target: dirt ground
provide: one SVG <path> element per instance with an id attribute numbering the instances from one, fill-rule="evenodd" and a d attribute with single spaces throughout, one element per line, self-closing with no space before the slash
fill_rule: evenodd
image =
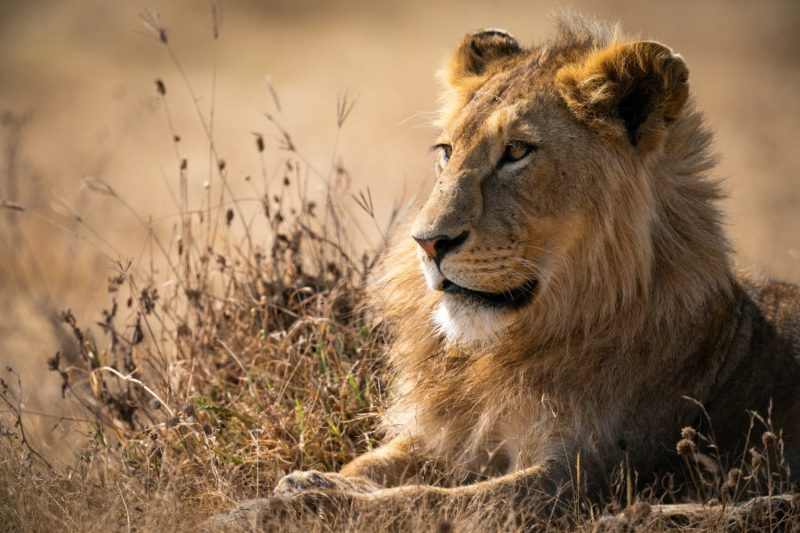
<path id="1" fill-rule="evenodd" d="M 276 152 L 278 140 L 263 113 L 277 115 L 309 162 L 325 170 L 340 157 L 356 191 L 370 188 L 381 222 L 396 199 L 425 193 L 432 179 L 432 157 L 428 149 L 436 133 L 428 124 L 438 98 L 434 70 L 465 33 L 480 27 L 504 27 L 524 42 L 535 42 L 549 32 L 552 2 L 509 0 L 489 2 L 323 2 L 288 0 L 224 2 L 220 38 L 213 39 L 207 4 L 194 0 L 151 0 L 144 2 L 5 0 L 0 4 L 0 108 L 3 146 L 0 199 L 20 203 L 27 211 L 0 213 L 0 361 L 22 374 L 28 409 L 51 414 L 59 411 L 58 377 L 47 374 L 45 360 L 57 349 L 57 335 L 46 318 L 63 309 L 73 308 L 80 321 L 95 321 L 107 300 L 105 280 L 110 276 L 109 257 L 143 257 L 146 233 L 133 215 L 98 198 L 82 184 L 85 177 L 101 177 L 161 234 L 171 235 L 176 215 L 177 165 L 170 128 L 154 82 L 163 79 L 173 130 L 181 136 L 180 157 L 188 158 L 189 197 L 196 204 L 210 175 L 208 145 L 185 82 L 160 43 L 143 26 L 139 15 L 145 7 L 159 13 L 172 46 L 213 133 L 237 196 L 248 196 L 246 177 L 260 172 L 253 132 L 266 135 L 268 157 Z M 689 66 L 693 94 L 715 132 L 720 161 L 717 172 L 730 195 L 724 206 L 738 264 L 800 283 L 800 39 L 800 3 L 793 0 L 755 3 L 727 1 L 628 2 L 575 0 L 561 5 L 620 22 L 627 31 L 667 43 L 684 56 Z M 345 93 L 358 100 L 341 133 L 337 135 L 336 102 Z M 46 428 L 49 423 L 32 415 L 30 424 Z M 270 82 L 278 93 L 279 108 L 269 91 Z M 45 441 L 54 443 L 64 436 L 52 433 Z M 378 239 L 377 231 L 367 229 L 366 239 Z"/>

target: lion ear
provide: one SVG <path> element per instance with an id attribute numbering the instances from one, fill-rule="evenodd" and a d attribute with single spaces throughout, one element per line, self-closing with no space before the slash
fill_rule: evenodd
<path id="1" fill-rule="evenodd" d="M 449 59 L 445 69 L 445 79 L 451 87 L 457 88 L 478 79 L 482 79 L 490 66 L 499 60 L 519 53 L 523 51 L 516 39 L 507 32 L 497 29 L 485 29 L 466 36 Z"/>
<path id="2" fill-rule="evenodd" d="M 632 145 L 645 149 L 654 148 L 659 142 L 667 125 L 678 117 L 688 98 L 688 69 L 680 56 L 675 54 L 668 48 L 656 42 L 642 41 L 630 43 L 613 44 L 590 55 L 583 64 L 569 65 L 561 68 L 556 74 L 556 85 L 567 105 L 577 117 L 591 125 L 612 130 L 625 135 Z"/>

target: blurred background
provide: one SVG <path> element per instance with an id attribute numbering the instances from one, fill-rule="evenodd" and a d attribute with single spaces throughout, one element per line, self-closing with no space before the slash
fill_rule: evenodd
<path id="1" fill-rule="evenodd" d="M 397 200 L 426 193 L 432 181 L 432 155 L 427 151 L 437 132 L 428 125 L 439 94 L 433 72 L 466 32 L 483 27 L 503 27 L 525 42 L 536 42 L 552 30 L 548 14 L 555 7 L 570 7 L 622 24 L 628 33 L 665 42 L 683 55 L 690 68 L 693 94 L 716 134 L 716 147 L 721 157 L 716 173 L 730 195 L 723 206 L 738 265 L 800 283 L 800 1 L 568 1 L 557 6 L 551 1 L 436 2 L 413 0 L 399 2 L 282 0 L 221 2 L 222 16 L 213 23 L 208 3 L 195 0 L 74 1 L 1 0 L 0 11 L 0 201 L 7 204 L 0 212 L 0 363 L 20 374 L 31 426 L 53 427 L 52 415 L 61 413 L 59 376 L 47 372 L 46 361 L 59 347 L 58 312 L 71 308 L 80 323 L 94 323 L 108 302 L 107 279 L 113 275 L 111 260 L 120 257 L 145 258 L 150 239 L 134 211 L 161 235 L 173 236 L 177 218 L 178 164 L 186 157 L 189 198 L 196 206 L 212 173 L 208 142 L 195 102 L 212 134 L 237 197 L 251 195 L 247 177 L 261 174 L 254 133 L 264 135 L 268 170 L 278 161 L 279 135 L 264 113 L 277 117 L 309 164 L 325 171 L 342 161 L 354 191 L 371 190 L 378 222 L 384 224 Z M 86 177 L 104 179 L 132 210 L 84 185 Z M 139 17 L 146 8 L 167 28 L 168 50 Z M 357 99 L 341 131 L 337 126 L 337 98 Z M 381 233 L 367 228 L 363 240 L 377 242 Z M 162 80 L 167 94 L 160 99 L 155 81 Z M 180 135 L 177 156 L 172 134 Z M 53 432 L 41 446 L 59 437 Z"/>

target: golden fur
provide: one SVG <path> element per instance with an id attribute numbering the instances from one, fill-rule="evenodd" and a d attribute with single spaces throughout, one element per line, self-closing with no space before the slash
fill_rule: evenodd
<path id="1" fill-rule="evenodd" d="M 594 487 L 603 493 L 613 469 L 626 460 L 646 483 L 670 467 L 677 457 L 674 446 L 684 425 L 709 429 L 696 401 L 706 406 L 723 452 L 737 453 L 746 447 L 747 409 L 766 412 L 771 403 L 774 423 L 782 430 L 794 475 L 800 472 L 800 289 L 786 284 L 746 279 L 732 273 L 716 201 L 721 197 L 718 184 L 707 176 L 715 163 L 709 152 L 711 138 L 689 96 L 688 71 L 682 58 L 658 43 L 625 39 L 614 30 L 575 16 L 561 17 L 555 38 L 525 50 L 507 33 L 492 29 L 467 36 L 447 63 L 438 181 L 410 231 L 422 248 L 405 234 L 387 256 L 374 288 L 375 307 L 394 335 L 387 353 L 393 391 L 386 414 L 387 444 L 354 460 L 338 474 L 295 472 L 280 482 L 275 494 L 286 497 L 311 489 L 366 495 L 374 502 L 423 493 L 447 499 L 492 494 L 519 496 L 540 490 L 553 494 L 570 485 L 578 456 Z M 496 296 L 511 295 L 527 282 L 534 292 L 511 305 L 489 305 L 473 292 L 445 293 L 448 284 Z"/>

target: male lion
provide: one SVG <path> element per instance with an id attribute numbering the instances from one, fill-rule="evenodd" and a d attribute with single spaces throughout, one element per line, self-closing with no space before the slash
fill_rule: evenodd
<path id="1" fill-rule="evenodd" d="M 385 418 L 389 442 L 347 464 L 339 474 L 295 472 L 280 480 L 274 494 L 288 502 L 305 494 L 325 494 L 338 501 L 390 502 L 420 494 L 443 504 L 490 496 L 512 501 L 537 493 L 569 495 L 579 466 L 595 491 L 607 491 L 611 472 L 622 463 L 644 481 L 670 470 L 678 456 L 674 446 L 684 425 L 712 431 L 722 453 L 736 454 L 744 450 L 751 411 L 771 414 L 774 429 L 783 433 L 785 458 L 796 481 L 800 470 L 800 288 L 785 283 L 753 280 L 733 273 L 716 203 L 720 196 L 718 184 L 707 177 L 715 162 L 709 154 L 711 137 L 690 98 L 685 61 L 661 43 L 623 39 L 613 30 L 575 16 L 563 16 L 554 39 L 527 49 L 502 30 L 483 30 L 465 37 L 443 72 L 448 88 L 441 117 L 436 184 L 407 237 L 389 252 L 374 291 L 377 308 L 394 336 L 387 355 L 392 375 L 392 394 Z"/>

